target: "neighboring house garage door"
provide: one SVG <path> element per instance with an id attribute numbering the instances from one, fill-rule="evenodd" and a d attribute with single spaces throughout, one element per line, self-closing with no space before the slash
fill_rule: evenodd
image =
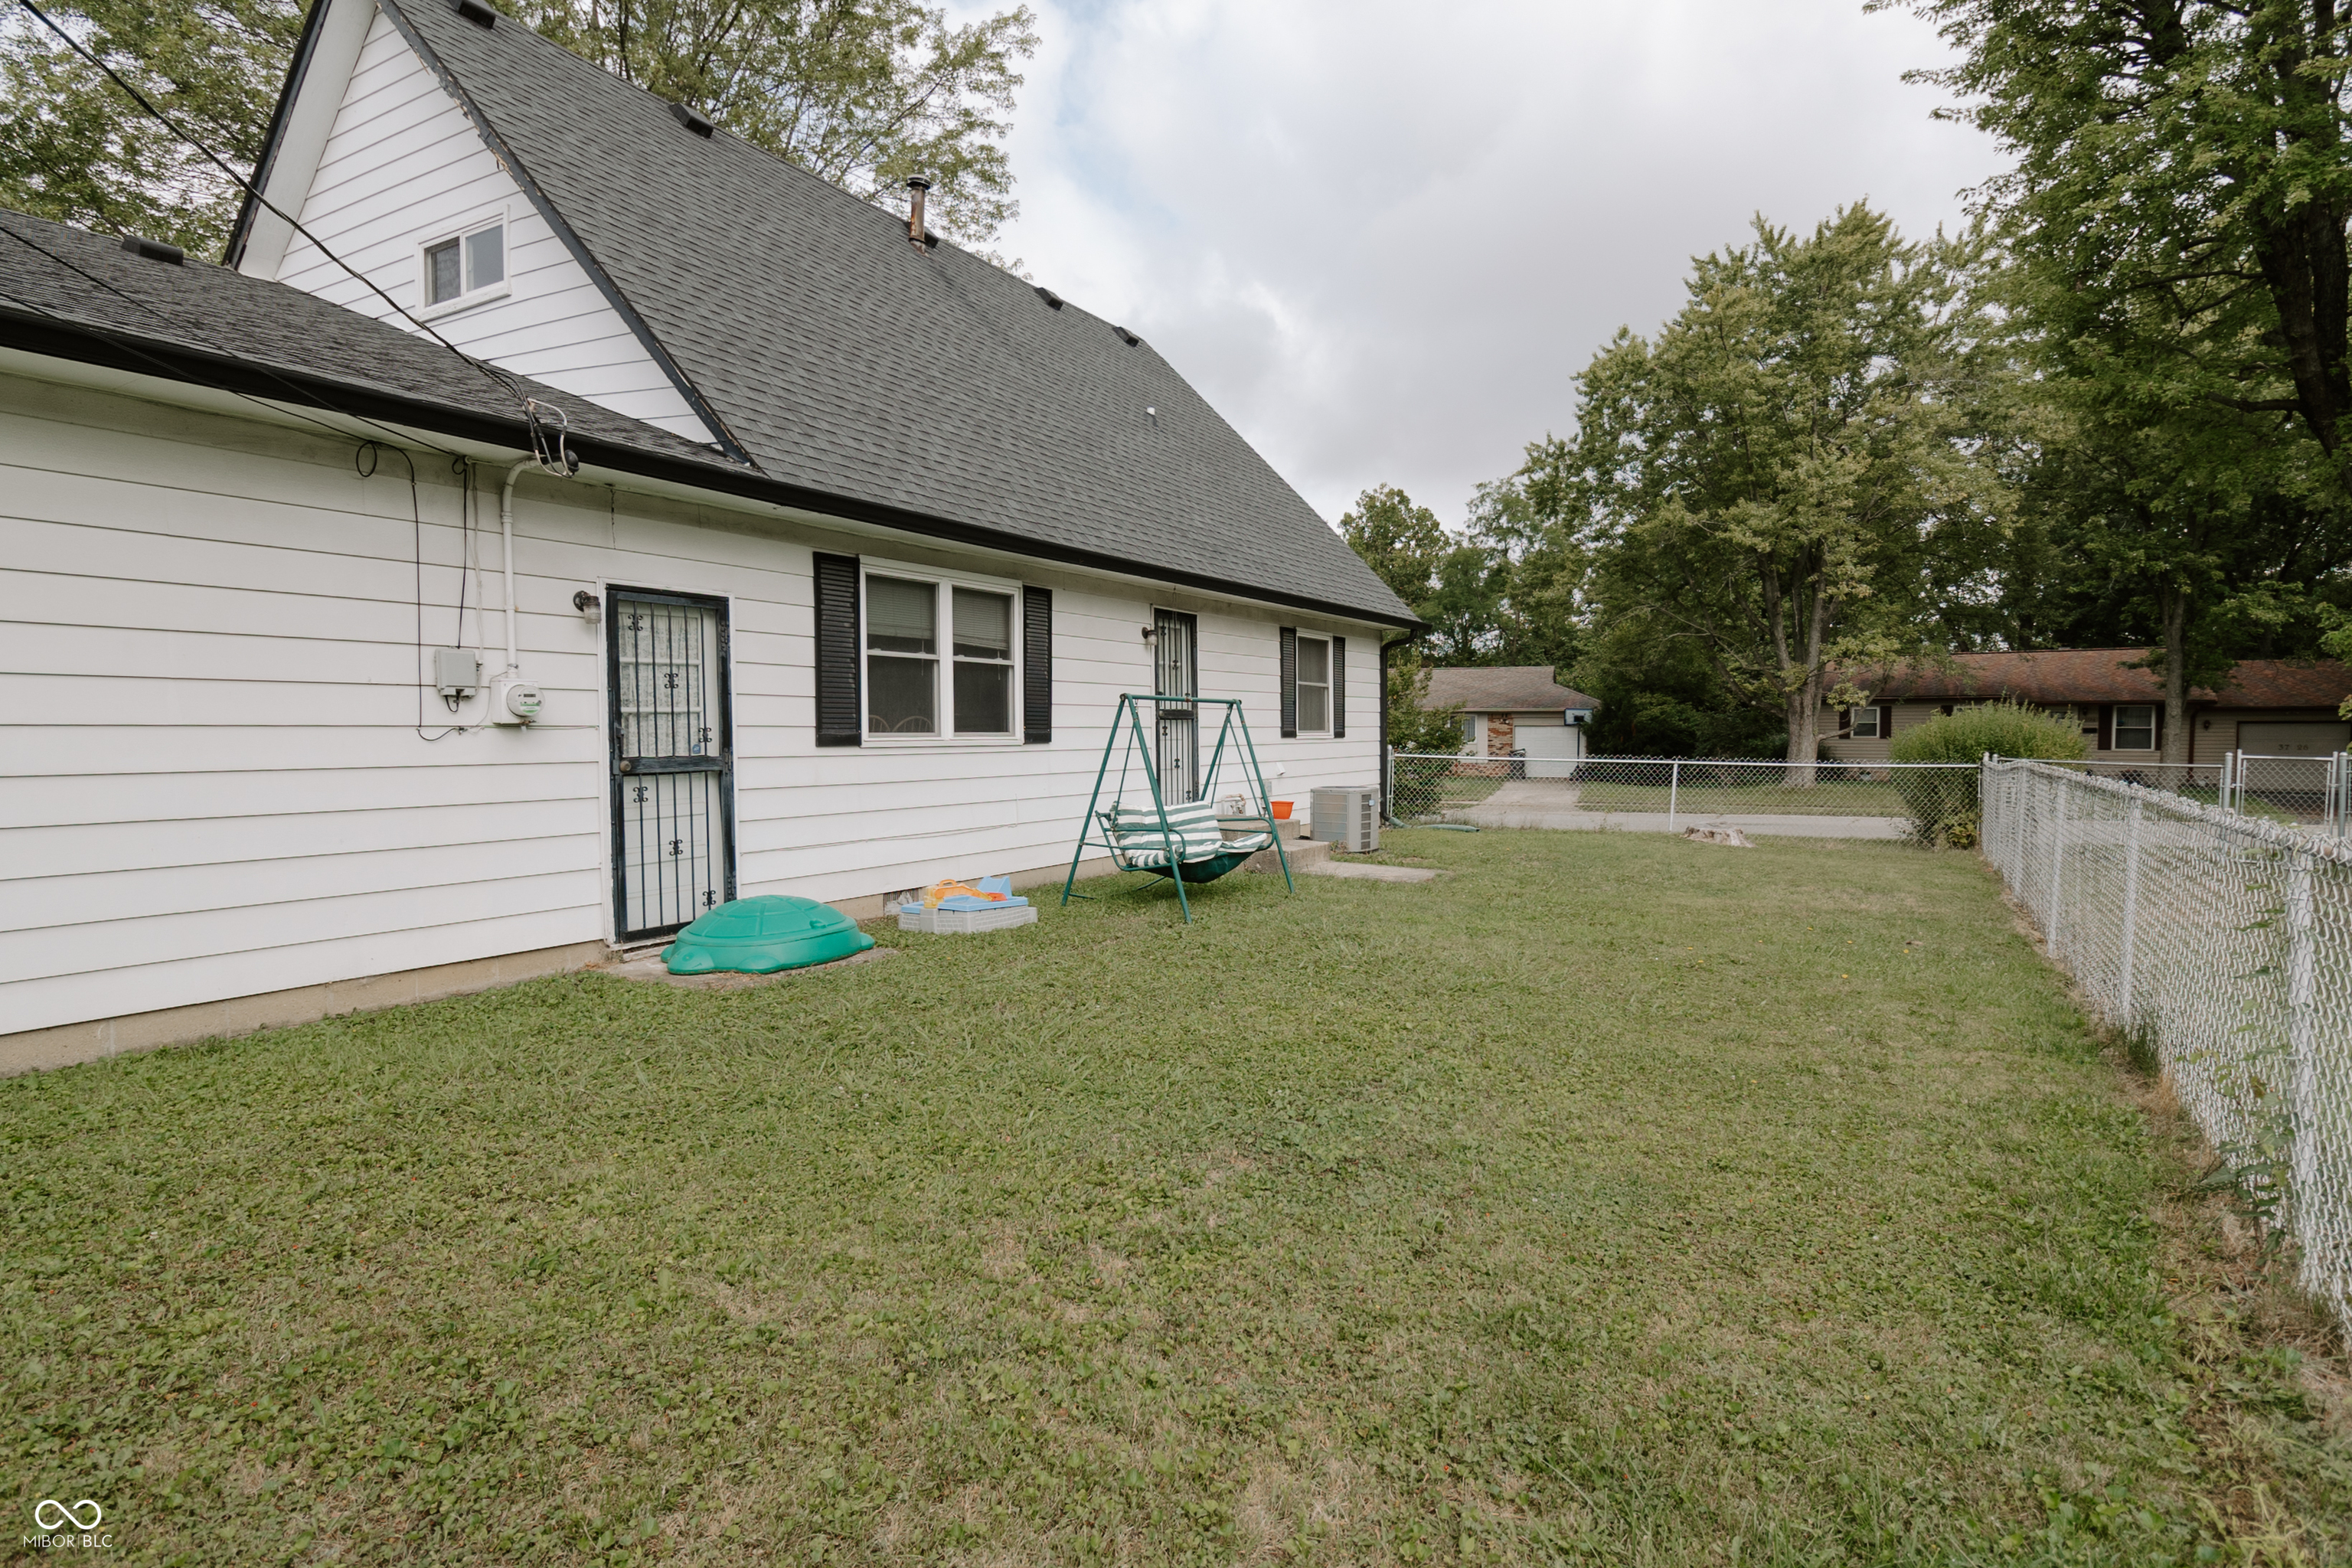
<path id="1" fill-rule="evenodd" d="M 1573 760 L 1579 756 L 1581 730 L 1562 724 L 1533 722 L 1522 720 L 1515 729 L 1514 742 L 1526 755 L 1526 776 L 1532 778 L 1565 778 L 1573 775 Z"/>
<path id="2" fill-rule="evenodd" d="M 2352 723 L 2313 721 L 2241 722 L 2238 728 L 2238 751 L 2257 756 L 2319 756 L 2344 750 L 2352 741 Z"/>

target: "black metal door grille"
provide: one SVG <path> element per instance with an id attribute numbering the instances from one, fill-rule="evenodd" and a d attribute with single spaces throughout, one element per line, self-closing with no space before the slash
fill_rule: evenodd
<path id="1" fill-rule="evenodd" d="M 1188 704 L 1160 703 L 1156 724 L 1162 799 L 1169 805 L 1190 803 L 1197 795 L 1198 738 L 1197 710 Z M 1155 612 L 1156 692 L 1161 696 L 1197 699 L 1196 617 L 1191 614 L 1161 609 Z"/>
<path id="2" fill-rule="evenodd" d="M 608 676 L 611 694 L 615 926 L 623 942 L 666 934 L 735 895 L 731 832 L 731 721 L 728 671 L 728 631 L 723 601 L 615 589 L 611 594 Z"/>

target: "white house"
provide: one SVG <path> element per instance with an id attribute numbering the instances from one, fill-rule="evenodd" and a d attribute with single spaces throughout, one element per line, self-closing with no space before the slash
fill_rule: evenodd
<path id="1" fill-rule="evenodd" d="M 226 268 L 0 213 L 0 526 L 8 740 L 0 776 L 0 1070 L 29 1068 L 587 966 L 729 898 L 784 890 L 877 913 L 886 896 L 950 873 L 1057 876 L 1069 858 L 1118 692 L 1242 698 L 1278 797 L 1378 779 L 1382 637 L 1417 623 L 1307 505 L 1138 336 L 933 237 L 890 216 L 625 84 L 469 0 L 322 0 L 314 9 Z M 1201 763 L 1180 717 L 1164 725 L 1170 784 L 1191 794 Z"/>

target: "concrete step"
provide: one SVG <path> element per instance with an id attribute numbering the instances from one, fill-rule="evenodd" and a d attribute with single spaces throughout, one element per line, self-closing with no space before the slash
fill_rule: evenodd
<path id="1" fill-rule="evenodd" d="M 1335 847 L 1328 842 L 1292 838 L 1286 835 L 1282 847 L 1294 874 L 1328 861 L 1331 858 Z M 1246 871 L 1279 874 L 1283 864 L 1273 848 L 1258 851 L 1244 863 L 1242 868 Z"/>

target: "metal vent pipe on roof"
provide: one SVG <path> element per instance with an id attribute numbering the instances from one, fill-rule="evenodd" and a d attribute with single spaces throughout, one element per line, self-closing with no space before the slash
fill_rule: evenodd
<path id="1" fill-rule="evenodd" d="M 908 238 L 911 245 L 919 250 L 926 248 L 925 195 L 933 183 L 922 176 L 912 176 L 906 183 L 911 194 L 908 224 Z"/>

